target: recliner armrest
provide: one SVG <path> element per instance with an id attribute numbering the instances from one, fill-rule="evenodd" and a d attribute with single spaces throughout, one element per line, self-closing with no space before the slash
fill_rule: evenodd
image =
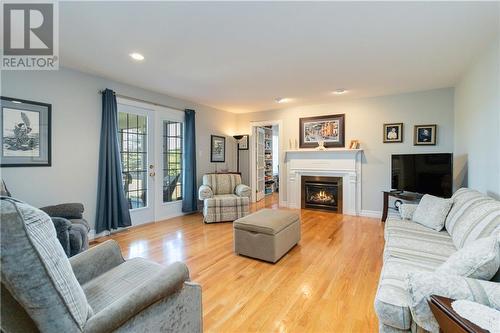
<path id="1" fill-rule="evenodd" d="M 113 240 L 109 240 L 105 242 L 78 254 L 69 259 L 74 273 L 80 284 L 83 284 L 99 276 L 113 268 L 121 264 L 125 261 L 122 256 L 117 242 Z"/>
<path id="2" fill-rule="evenodd" d="M 181 289 L 185 282 L 189 280 L 189 272 L 187 266 L 180 262 L 176 262 L 164 268 L 155 275 L 123 296 L 92 316 L 86 323 L 84 331 L 90 333 L 110 332 L 115 330 L 132 318 L 151 305 L 163 299 L 168 297 Z"/>
<path id="3" fill-rule="evenodd" d="M 206 199 L 212 198 L 214 195 L 213 191 L 210 186 L 206 185 L 201 185 L 198 192 L 199 196 L 199 200 L 203 200 L 202 201 Z"/>
<path id="4" fill-rule="evenodd" d="M 251 196 L 251 189 L 249 186 L 242 184 L 240 184 L 236 186 L 235 190 L 235 194 L 240 197 L 246 197 L 250 198 Z"/>

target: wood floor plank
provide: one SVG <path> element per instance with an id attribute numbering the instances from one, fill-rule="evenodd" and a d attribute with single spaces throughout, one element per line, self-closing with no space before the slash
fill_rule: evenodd
<path id="1" fill-rule="evenodd" d="M 233 254 L 232 223 L 204 224 L 200 214 L 194 214 L 128 229 L 108 237 L 102 237 L 94 241 L 93 245 L 113 238 L 119 243 L 125 258 L 144 257 L 162 264 L 169 264 L 176 261 L 184 261 L 189 268 L 192 280 L 201 284 L 203 292 L 203 309 L 204 331 L 209 332 L 377 332 L 378 323 L 372 306 L 382 263 L 383 239 L 383 225 L 379 220 L 310 210 L 301 210 L 302 241 L 275 265 Z M 255 211 L 265 207 L 278 209 L 276 195 L 251 206 L 251 210 Z"/>

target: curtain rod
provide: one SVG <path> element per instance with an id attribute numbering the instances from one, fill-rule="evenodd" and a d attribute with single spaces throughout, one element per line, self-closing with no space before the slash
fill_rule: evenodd
<path id="1" fill-rule="evenodd" d="M 154 105 L 168 108 L 184 112 L 185 110 L 179 108 L 161 104 L 145 100 L 127 96 L 115 93 L 114 91 L 113 94 L 117 97 L 118 97 L 135 101 Z M 98 93 L 101 94 L 105 91 L 103 90 L 99 90 Z"/>

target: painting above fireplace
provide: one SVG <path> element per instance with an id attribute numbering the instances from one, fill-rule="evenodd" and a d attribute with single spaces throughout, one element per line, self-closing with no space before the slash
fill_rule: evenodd
<path id="1" fill-rule="evenodd" d="M 302 176 L 301 179 L 302 184 L 301 185 L 302 190 L 301 197 L 302 202 L 301 207 L 307 209 L 315 209 L 333 211 L 333 212 L 342 213 L 342 177 L 310 176 Z"/>

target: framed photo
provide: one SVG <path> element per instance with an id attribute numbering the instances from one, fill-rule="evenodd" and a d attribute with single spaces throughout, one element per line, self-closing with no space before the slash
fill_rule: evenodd
<path id="1" fill-rule="evenodd" d="M 211 136 L 211 162 L 218 163 L 224 163 L 225 161 L 225 142 L 226 138 L 222 136 L 212 135 Z"/>
<path id="2" fill-rule="evenodd" d="M 0 101 L 1 108 L 0 115 L 0 129 L 1 133 L 0 138 L 1 143 L 0 166 L 5 167 L 51 166 L 51 104 L 37 102 L 1 96 Z"/>
<path id="3" fill-rule="evenodd" d="M 386 143 L 399 143 L 403 142 L 403 123 L 391 123 L 387 124 L 383 124 L 383 142 Z"/>
<path id="4" fill-rule="evenodd" d="M 360 147 L 360 145 L 359 140 L 353 139 L 355 140 L 351 140 L 349 145 L 349 149 L 359 149 Z"/>
<path id="5" fill-rule="evenodd" d="M 248 150 L 249 148 L 249 135 L 243 135 L 243 137 L 238 144 L 238 149 L 241 150 Z"/>
<path id="6" fill-rule="evenodd" d="M 299 122 L 300 130 L 300 148 L 313 148 L 318 147 L 320 141 L 324 142 L 324 147 L 345 147 L 345 114 L 338 114 L 336 115 L 332 115 L 304 118 L 300 118 Z"/>
<path id="7" fill-rule="evenodd" d="M 438 125 L 435 124 L 431 125 L 416 125 L 414 128 L 414 145 L 436 145 L 437 130 L 437 126 Z"/>

